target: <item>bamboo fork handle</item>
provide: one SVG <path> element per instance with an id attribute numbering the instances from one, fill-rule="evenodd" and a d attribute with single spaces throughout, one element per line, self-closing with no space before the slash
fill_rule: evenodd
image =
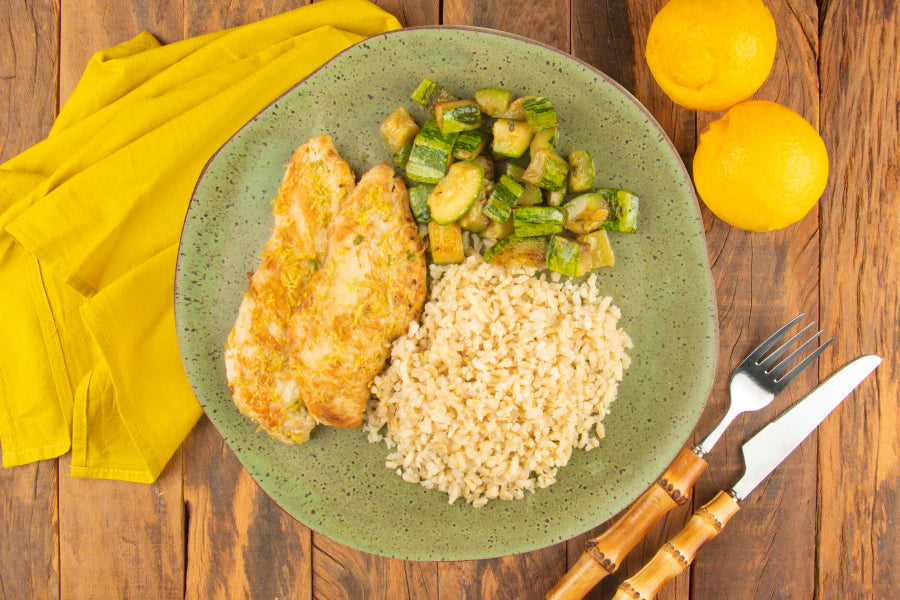
<path id="1" fill-rule="evenodd" d="M 586 550 L 579 560 L 545 596 L 546 600 L 579 600 L 602 579 L 617 570 L 623 558 L 646 534 L 657 521 L 673 508 L 686 502 L 689 491 L 707 466 L 706 461 L 692 449 L 685 448 L 656 483 L 641 495 L 611 527 L 598 536 L 587 541 L 585 545 Z"/>
<path id="2" fill-rule="evenodd" d="M 664 545 L 640 571 L 620 585 L 613 600 L 651 600 L 665 584 L 685 570 L 692 562 L 700 548 L 717 535 L 728 521 L 740 508 L 737 502 L 729 493 L 721 491 L 709 502 L 696 511 L 687 524 L 677 535 Z"/>

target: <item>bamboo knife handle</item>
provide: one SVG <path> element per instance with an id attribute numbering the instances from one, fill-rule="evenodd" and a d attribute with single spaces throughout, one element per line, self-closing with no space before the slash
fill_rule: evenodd
<path id="1" fill-rule="evenodd" d="M 622 583 L 612 600 L 651 600 L 665 584 L 685 570 L 692 562 L 700 548 L 717 535 L 728 521 L 740 508 L 736 500 L 726 492 L 721 491 L 709 502 L 696 511 L 684 528 L 660 549 L 648 563 L 636 574 Z"/>
<path id="2" fill-rule="evenodd" d="M 588 540 L 585 544 L 586 551 L 577 562 L 545 596 L 546 600 L 579 600 L 602 579 L 617 570 L 623 558 L 669 510 L 687 501 L 689 491 L 707 466 L 707 462 L 691 449 L 685 448 L 656 483 L 643 493 L 612 526 L 597 537 Z"/>

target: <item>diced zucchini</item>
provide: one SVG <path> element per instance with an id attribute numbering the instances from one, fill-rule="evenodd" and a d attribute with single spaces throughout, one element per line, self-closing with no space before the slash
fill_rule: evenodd
<path id="1" fill-rule="evenodd" d="M 505 175 L 520 183 L 526 167 L 518 164 L 508 161 L 500 164 L 497 170 L 500 175 Z"/>
<path id="2" fill-rule="evenodd" d="M 414 138 L 411 138 L 394 156 L 394 160 L 397 167 L 405 170 L 414 142 Z"/>
<path id="3" fill-rule="evenodd" d="M 448 102 L 456 99 L 453 95 L 443 89 L 441 85 L 426 77 L 422 81 L 416 89 L 411 95 L 411 98 L 429 112 L 433 112 L 435 105 L 441 102 Z"/>
<path id="4" fill-rule="evenodd" d="M 544 129 L 556 127 L 558 123 L 558 119 L 555 110 L 550 102 L 546 98 L 540 97 L 526 99 L 523 103 L 523 109 L 525 114 L 525 118 L 529 125 L 532 131 L 538 131 Z"/>
<path id="5" fill-rule="evenodd" d="M 499 156 L 516 158 L 522 156 L 528 149 L 533 135 L 531 130 L 525 121 L 519 121 L 501 118 L 496 121 L 493 126 L 493 133 L 492 152 Z"/>
<path id="6" fill-rule="evenodd" d="M 462 231 L 458 223 L 451 223 L 447 225 L 442 225 L 432 221 L 428 225 L 429 244 L 433 262 L 438 265 L 463 263 L 465 259 Z"/>
<path id="7" fill-rule="evenodd" d="M 484 179 L 483 169 L 475 163 L 467 161 L 453 163 L 449 168 L 447 175 L 439 181 L 429 196 L 427 201 L 431 212 L 432 219 L 439 224 L 445 225 L 456 221 L 466 213 L 477 199 L 483 189 Z"/>
<path id="8" fill-rule="evenodd" d="M 459 133 L 442 134 L 435 119 L 430 119 L 422 127 L 414 139 L 413 146 L 406 167 L 407 177 L 411 180 L 426 183 L 434 184 L 441 180 L 446 174 L 452 158 L 452 149 Z"/>
<path id="9" fill-rule="evenodd" d="M 556 151 L 557 143 L 557 127 L 553 127 L 551 128 L 543 129 L 534 133 L 529 150 L 532 158 L 538 149 L 545 148 L 554 152 Z"/>
<path id="10" fill-rule="evenodd" d="M 415 121 L 408 113 L 404 107 L 399 107 L 380 124 L 379 132 L 383 140 L 390 150 L 393 155 L 398 154 L 405 145 L 414 138 L 419 131 L 419 126 Z"/>
<path id="11" fill-rule="evenodd" d="M 486 262 L 507 267 L 517 267 L 524 266 L 536 268 L 542 268 L 544 264 L 547 250 L 547 239 L 543 237 L 519 238 L 513 234 L 500 240 L 485 252 L 484 258 Z"/>
<path id="12" fill-rule="evenodd" d="M 613 267 L 615 263 L 615 258 L 606 230 L 599 230 L 579 237 L 578 236 L 577 240 L 588 243 L 591 250 L 591 269 L 595 269 L 603 267 Z"/>
<path id="13" fill-rule="evenodd" d="M 523 176 L 523 180 L 536 185 L 541 188 L 557 191 L 563 189 L 566 185 L 568 173 L 568 166 L 567 161 L 554 152 L 542 147 L 534 154 Z"/>
<path id="14" fill-rule="evenodd" d="M 607 189 L 599 189 L 598 192 L 603 194 L 609 204 L 610 213 L 606 221 L 601 225 L 602 229 L 633 233 L 637 231 L 639 207 L 639 197 L 630 191 L 619 189 Z"/>
<path id="15" fill-rule="evenodd" d="M 435 186 L 424 184 L 420 184 L 409 189 L 409 200 L 411 211 L 416 221 L 420 224 L 427 224 L 432 220 L 431 213 L 427 200 Z"/>
<path id="16" fill-rule="evenodd" d="M 473 163 L 479 164 L 483 168 L 486 184 L 489 182 L 493 182 L 494 176 L 494 162 L 488 157 L 483 155 L 479 155 L 471 159 Z"/>
<path id="17" fill-rule="evenodd" d="M 475 100 L 479 105 L 482 112 L 494 118 L 498 118 L 502 116 L 508 108 L 514 97 L 513 92 L 500 88 L 484 88 L 477 91 L 475 95 Z"/>
<path id="18" fill-rule="evenodd" d="M 504 118 L 522 121 L 526 121 L 527 119 L 524 107 L 524 103 L 528 100 L 535 98 L 535 96 L 523 96 L 511 102 L 505 113 L 501 116 Z"/>
<path id="19" fill-rule="evenodd" d="M 546 265 L 548 269 L 570 277 L 579 277 L 585 274 L 592 268 L 590 247 L 588 243 L 570 239 L 561 236 L 555 235 L 549 239 L 546 257 Z"/>
<path id="20" fill-rule="evenodd" d="M 513 214 L 515 235 L 520 238 L 541 236 L 559 233 L 563 231 L 564 218 L 563 211 L 558 208 L 543 206 L 529 206 L 514 209 Z"/>
<path id="21" fill-rule="evenodd" d="M 510 217 L 511 213 L 524 189 L 522 185 L 503 174 L 498 181 L 493 191 L 489 197 L 484 212 L 489 218 L 498 223 L 505 223 Z"/>
<path id="22" fill-rule="evenodd" d="M 479 128 L 481 124 L 481 112 L 479 106 L 474 100 L 465 99 L 446 102 L 441 102 L 435 105 L 434 114 L 442 133 L 449 133 L 460 132 Z"/>
<path id="23" fill-rule="evenodd" d="M 519 197 L 517 201 L 517 206 L 532 206 L 540 204 L 543 202 L 543 197 L 540 188 L 530 183 L 526 183 L 523 187 L 524 188 L 523 192 Z"/>
<path id="24" fill-rule="evenodd" d="M 503 239 L 513 234 L 514 228 L 513 216 L 511 215 L 506 221 L 501 223 L 492 220 L 490 224 L 480 235 L 482 237 L 486 239 L 495 241 Z"/>
<path id="25" fill-rule="evenodd" d="M 565 214 L 565 228 L 579 235 L 586 234 L 599 229 L 606 220 L 610 212 L 608 203 L 604 194 L 597 192 L 592 192 L 579 195 L 566 202 L 563 206 Z"/>
<path id="26" fill-rule="evenodd" d="M 567 187 L 564 186 L 563 189 L 554 191 L 552 190 L 544 190 L 544 194 L 546 203 L 551 206 L 560 206 L 564 204 L 567 193 Z"/>
<path id="27" fill-rule="evenodd" d="M 456 141 L 452 153 L 454 158 L 465 160 L 473 159 L 480 154 L 490 140 L 490 134 L 486 131 L 482 129 L 469 129 L 461 132 Z"/>
<path id="28" fill-rule="evenodd" d="M 584 192 L 592 189 L 594 184 L 594 167 L 592 157 L 589 151 L 585 150 L 573 150 L 568 157 L 569 170 L 568 183 L 568 189 L 574 193 Z"/>
<path id="29" fill-rule="evenodd" d="M 492 222 L 488 216 L 484 214 L 484 208 L 487 202 L 488 196 L 483 188 L 477 199 L 465 214 L 458 221 L 462 229 L 476 233 L 482 233 Z"/>

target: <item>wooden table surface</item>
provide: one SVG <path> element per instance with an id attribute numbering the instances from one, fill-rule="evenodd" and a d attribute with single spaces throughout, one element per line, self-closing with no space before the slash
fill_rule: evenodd
<path id="1" fill-rule="evenodd" d="M 879 353 L 886 361 L 749 499 L 721 535 L 704 548 L 691 569 L 663 590 L 659 597 L 697 600 L 785 598 L 900 599 L 900 413 L 895 353 L 900 329 L 900 204 L 898 108 L 900 77 L 899 7 L 895 0 L 765 0 L 777 22 L 779 45 L 773 72 L 756 97 L 777 101 L 800 112 L 822 133 L 831 157 L 830 183 L 820 203 L 803 221 L 775 233 L 754 234 L 734 229 L 701 208 L 719 311 L 720 357 L 713 393 L 696 431 L 704 434 L 725 413 L 729 372 L 769 331 L 804 310 L 837 339 L 832 349 L 767 409 L 737 420 L 713 454 L 691 501 L 656 526 L 615 574 L 588 596 L 605 599 L 684 523 L 691 510 L 737 479 L 742 467 L 739 447 L 744 438 L 847 360 L 863 353 Z M 326 600 L 375 598 L 420 600 L 541 598 L 582 552 L 584 539 L 601 530 L 534 552 L 491 560 L 456 562 L 403 562 L 358 552 L 311 531 L 280 510 L 255 484 L 206 418 L 201 420 L 154 485 L 70 478 L 68 457 L 0 470 L 0 595 L 1 599 L 46 598 L 285 598 Z M 233 0 L 222 4 L 198 0 L 0 0 L 0 159 L 7 159 L 44 137 L 92 53 L 148 30 L 165 43 L 259 19 L 303 4 L 303 0 Z M 642 54 L 650 21 L 665 0 L 383 0 L 379 3 L 407 25 L 471 24 L 519 33 L 562 49 L 610 74 L 650 109 L 690 166 L 698 134 L 716 116 L 675 107 L 653 82 Z"/>

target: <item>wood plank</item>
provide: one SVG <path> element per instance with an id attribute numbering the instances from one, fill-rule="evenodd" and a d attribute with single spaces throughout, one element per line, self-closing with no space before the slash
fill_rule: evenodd
<path id="1" fill-rule="evenodd" d="M 566 542 L 530 552 L 488 560 L 441 563 L 439 574 L 440 598 L 457 600 L 462 599 L 472 600 L 514 598 L 518 600 L 542 600 L 544 596 L 563 575 L 565 571 L 565 556 Z"/>
<path id="2" fill-rule="evenodd" d="M 184 2 L 184 25 L 183 36 L 186 38 L 250 23 L 309 4 L 309 0 L 248 0 L 244 2 L 217 3 L 213 2 Z"/>
<path id="3" fill-rule="evenodd" d="M 444 0 L 443 5 L 442 23 L 446 25 L 470 25 L 491 28 L 517 34 L 555 47 L 566 52 L 570 52 L 570 38 L 569 33 L 570 13 L 568 0 L 544 0 L 538 4 L 528 0 L 490 0 L 479 2 L 472 2 L 465 0 Z"/>
<path id="4" fill-rule="evenodd" d="M 642 45 L 637 42 L 641 30 L 637 27 L 643 20 L 640 15 L 647 14 L 651 20 L 657 9 L 656 3 L 636 2 L 626 2 L 607 0 L 599 2 L 592 0 L 571 0 L 571 54 L 595 67 L 616 81 L 630 92 L 635 94 Z"/>
<path id="5" fill-rule="evenodd" d="M 13 600 L 23 598 L 59 598 L 58 516 L 56 503 L 57 495 L 57 460 L 46 460 L 35 463 L 0 470 L 0 566 L 0 600 Z"/>
<path id="6" fill-rule="evenodd" d="M 0 21 L 8 25 L 0 31 L 0 115 L 4 116 L 0 130 L 0 164 L 44 138 L 51 128 L 57 109 L 58 45 L 59 41 L 58 6 L 53 1 L 38 1 L 29 4 L 6 2 L 0 3 Z M 36 463 L 0 470 L 0 599 L 40 598 L 59 598 L 58 516 L 57 509 L 58 480 L 56 460 L 44 460 Z"/>
<path id="7" fill-rule="evenodd" d="M 588 0 L 574 0 L 572 4 L 572 54 L 591 64 L 617 81 L 647 107 L 670 138 L 684 160 L 693 155 L 696 127 L 694 113 L 675 105 L 660 89 L 653 80 L 643 55 L 648 31 L 653 18 L 667 0 L 631 0 L 626 3 L 606 1 L 599 3 Z M 604 580 L 585 597 L 591 600 L 612 597 L 620 583 L 637 572 L 665 541 L 680 529 L 690 514 L 693 506 L 690 502 L 672 511 L 654 527 L 626 558 L 617 572 Z M 600 534 L 610 525 L 611 521 L 569 541 L 567 549 L 568 565 L 573 564 L 583 553 L 585 540 Z M 689 598 L 689 570 L 662 590 L 658 596 L 662 600 Z"/>
<path id="8" fill-rule="evenodd" d="M 173 1 L 132 0 L 121 2 L 113 0 L 60 0 L 60 75 L 59 79 L 60 103 L 64 102 L 74 88 L 91 56 L 98 51 L 130 39 L 142 31 L 147 31 L 155 36 L 161 43 L 176 41 L 183 38 L 182 3 Z"/>
<path id="9" fill-rule="evenodd" d="M 731 370 L 762 340 L 786 321 L 805 310 L 813 321 L 818 313 L 818 210 L 814 208 L 804 220 L 780 231 L 763 234 L 745 232 L 726 225 L 702 207 L 719 311 L 720 351 L 715 389 L 697 430 L 706 433 L 724 414 L 729 400 L 727 385 Z M 747 499 L 724 531 L 701 551 L 692 568 L 692 599 L 701 600 L 726 597 L 736 600 L 764 597 L 812 598 L 815 563 L 816 442 L 810 438 Z M 775 101 L 794 109 L 814 124 L 818 123 L 817 32 L 817 7 L 813 1 L 792 1 L 788 3 L 767 3 L 778 25 L 778 48 L 772 73 L 755 97 Z M 744 470 L 739 446 L 758 429 L 812 388 L 818 379 L 814 368 L 808 370 L 767 408 L 738 418 L 709 457 L 709 475 L 698 483 L 695 502 L 706 502 L 719 490 L 731 486 Z M 719 114 L 698 114 L 698 132 L 704 127 Z"/>
<path id="10" fill-rule="evenodd" d="M 187 558 L 185 597 L 190 599 L 245 598 L 289 598 L 307 600 L 311 599 L 311 532 L 278 507 L 255 483 L 208 419 L 204 417 L 193 430 L 184 444 L 184 499 L 186 504 Z"/>
<path id="11" fill-rule="evenodd" d="M 162 599 L 182 598 L 184 588 L 184 554 L 183 531 L 184 512 L 181 499 L 182 477 L 182 458 L 179 450 L 155 483 L 149 485 L 120 481 L 72 478 L 67 475 L 71 462 L 71 454 L 60 459 L 59 503 L 60 598 L 107 598 L 150 597 Z"/>
<path id="12" fill-rule="evenodd" d="M 824 599 L 895 598 L 900 588 L 900 528 L 900 436 L 900 411 L 896 410 L 900 390 L 895 356 L 900 328 L 900 257 L 896 250 L 900 242 L 900 126 L 896 106 L 900 93 L 900 5 L 896 2 L 826 2 L 821 3 L 821 130 L 831 157 L 830 184 L 822 201 L 821 234 L 821 321 L 841 340 L 834 353 L 820 362 L 822 377 L 860 353 L 878 353 L 886 362 L 819 428 L 819 490 L 816 598 Z"/>
<path id="13" fill-rule="evenodd" d="M 59 49 L 58 8 L 54 1 L 45 0 L 26 5 L 19 3 L 3 2 L 0 6 L 0 21 L 8 25 L 0 31 L 0 114 L 5 116 L 5 124 L 0 130 L 0 162 L 3 162 L 41 140 L 49 132 L 56 114 L 57 103 L 56 97 L 59 66 L 57 58 Z"/>
<path id="14" fill-rule="evenodd" d="M 437 600 L 439 590 L 437 563 L 408 561 L 387 558 L 355 550 L 315 532 L 313 538 L 313 597 L 317 600 L 362 600 L 388 598 L 392 600 Z"/>
<path id="15" fill-rule="evenodd" d="M 440 23 L 440 4 L 439 0 L 423 0 L 419 1 L 401 0 L 375 0 L 376 4 L 396 17 L 404 27 L 436 25 Z"/>
<path id="16" fill-rule="evenodd" d="M 184 509 L 182 501 L 182 458 L 179 450 L 157 481 L 150 486 L 118 481 L 77 479 L 69 477 L 70 455 L 60 460 L 59 509 L 60 545 L 60 597 L 133 597 L 182 598 L 184 588 Z M 112 0 L 63 0 L 60 4 L 60 62 L 59 95 L 62 103 L 69 96 L 94 52 L 132 38 L 144 29 L 164 41 L 180 40 L 182 27 L 180 4 L 148 1 L 119 2 Z"/>

